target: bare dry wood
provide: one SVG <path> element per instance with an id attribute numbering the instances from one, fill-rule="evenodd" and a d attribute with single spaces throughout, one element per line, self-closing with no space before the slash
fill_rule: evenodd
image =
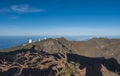
<path id="1" fill-rule="evenodd" d="M 39 69 L 43 70 L 41 69 L 46 69 L 50 68 L 55 71 L 56 71 L 56 76 L 58 76 L 60 73 L 59 69 L 60 69 L 64 68 L 66 63 L 67 63 L 67 57 L 66 52 L 62 52 L 60 51 L 57 55 L 60 57 L 58 58 L 52 55 L 45 55 L 44 53 L 44 55 L 40 52 L 38 52 L 32 53 L 28 51 L 29 52 L 24 52 L 17 54 L 13 62 L 10 64 L 10 62 L 8 62 L 5 60 L 1 60 L 0 69 L 1 72 L 6 71 L 12 68 L 17 68 L 18 70 L 18 72 L 14 75 L 16 76 L 20 76 L 22 73 L 23 69 L 28 68 L 35 68 Z"/>

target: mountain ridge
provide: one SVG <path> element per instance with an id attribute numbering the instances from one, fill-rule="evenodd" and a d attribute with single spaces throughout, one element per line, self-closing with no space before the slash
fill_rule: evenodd
<path id="1" fill-rule="evenodd" d="M 43 40 L 39 42 L 35 42 L 27 44 L 26 44 L 12 48 L 10 49 L 17 49 L 15 50 L 3 52 L 4 51 L 0 52 L 0 75 L 5 76 L 13 75 L 14 76 L 23 76 L 21 75 L 29 76 L 30 73 L 31 75 L 32 76 L 40 76 L 38 75 L 46 76 L 50 75 L 51 76 L 62 76 L 59 74 L 62 74 L 64 72 L 63 76 L 77 76 L 75 75 L 82 76 L 105 76 L 120 75 L 119 73 L 120 71 L 120 57 L 119 52 L 120 40 L 116 39 L 97 38 L 92 39 L 87 41 L 69 41 L 64 38 L 58 38 L 54 39 L 49 39 Z M 46 74 L 45 75 L 45 70 L 48 73 Z"/>
<path id="2" fill-rule="evenodd" d="M 87 41 L 70 41 L 66 40 L 63 36 L 62 38 L 57 38 L 53 39 L 51 38 L 44 40 L 31 43 L 25 44 L 11 48 L 3 50 L 0 51 L 1 52 L 8 52 L 17 50 L 22 49 L 29 49 L 34 45 L 36 50 L 45 50 L 43 51 L 53 54 L 51 53 L 56 53 L 63 48 L 64 48 L 68 51 L 73 53 L 85 56 L 94 57 L 109 57 L 107 58 L 113 57 L 117 58 L 117 59 L 120 63 L 120 58 L 119 60 L 120 54 L 119 56 L 120 48 L 120 39 L 115 39 L 99 38 L 94 38 Z"/>

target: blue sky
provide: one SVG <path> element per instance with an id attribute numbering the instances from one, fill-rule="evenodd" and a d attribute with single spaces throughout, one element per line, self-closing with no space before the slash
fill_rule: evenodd
<path id="1" fill-rule="evenodd" d="M 0 35 L 24 35 L 72 35 L 70 36 L 79 35 L 90 35 L 103 36 L 120 35 L 120 0 L 0 0 Z"/>

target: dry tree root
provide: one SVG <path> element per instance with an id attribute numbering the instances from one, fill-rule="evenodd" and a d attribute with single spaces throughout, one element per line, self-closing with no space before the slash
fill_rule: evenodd
<path id="1" fill-rule="evenodd" d="M 16 68 L 19 69 L 18 72 L 13 76 L 20 76 L 22 73 L 23 69 L 28 68 L 32 68 L 32 69 L 36 68 L 42 70 L 42 69 L 46 69 L 50 68 L 54 71 L 56 71 L 56 72 L 55 76 L 58 76 L 60 73 L 59 69 L 60 69 L 64 68 L 67 62 L 67 53 L 62 51 L 60 51 L 57 55 L 59 56 L 57 57 L 53 55 L 48 55 L 44 54 L 40 51 L 36 52 L 32 52 L 32 54 L 29 50 L 28 52 L 24 52 L 17 54 L 13 62 L 9 62 L 5 60 L 1 60 L 0 68 L 0 72 L 8 71 L 8 70 L 12 68 Z"/>

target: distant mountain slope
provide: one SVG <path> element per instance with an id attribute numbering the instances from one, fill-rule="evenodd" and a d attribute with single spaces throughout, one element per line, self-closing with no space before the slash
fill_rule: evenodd
<path id="1" fill-rule="evenodd" d="M 66 51 L 81 55 L 85 56 L 94 57 L 104 57 L 108 58 L 112 57 L 117 59 L 120 63 L 120 39 L 115 39 L 99 38 L 94 38 L 87 41 L 69 41 L 64 38 L 57 38 L 55 39 L 49 39 L 43 40 L 39 42 L 34 42 L 29 44 L 25 44 L 11 48 L 5 49 L 6 50 L 1 50 L 0 52 L 6 52 L 15 51 L 21 49 L 29 49 L 34 45 L 36 50 L 44 50 L 44 51 L 49 53 L 51 54 L 56 53 L 60 50 L 64 48 L 65 50 L 66 48 Z"/>
<path id="2" fill-rule="evenodd" d="M 86 41 L 69 41 L 64 38 L 57 38 L 55 39 L 49 39 L 43 40 L 39 42 L 34 42 L 29 44 L 25 44 L 11 48 L 3 50 L 1 50 L 0 55 L 0 75 L 5 76 L 10 76 L 8 75 L 17 76 L 23 76 L 23 75 L 27 76 L 31 75 L 32 76 L 40 76 L 38 75 L 46 76 L 50 75 L 51 76 L 58 76 L 61 74 L 63 74 L 63 76 L 77 76 L 75 75 L 82 76 L 115 76 L 120 75 L 120 51 L 120 40 L 118 39 L 114 39 L 98 38 L 94 38 L 90 40 Z"/>

